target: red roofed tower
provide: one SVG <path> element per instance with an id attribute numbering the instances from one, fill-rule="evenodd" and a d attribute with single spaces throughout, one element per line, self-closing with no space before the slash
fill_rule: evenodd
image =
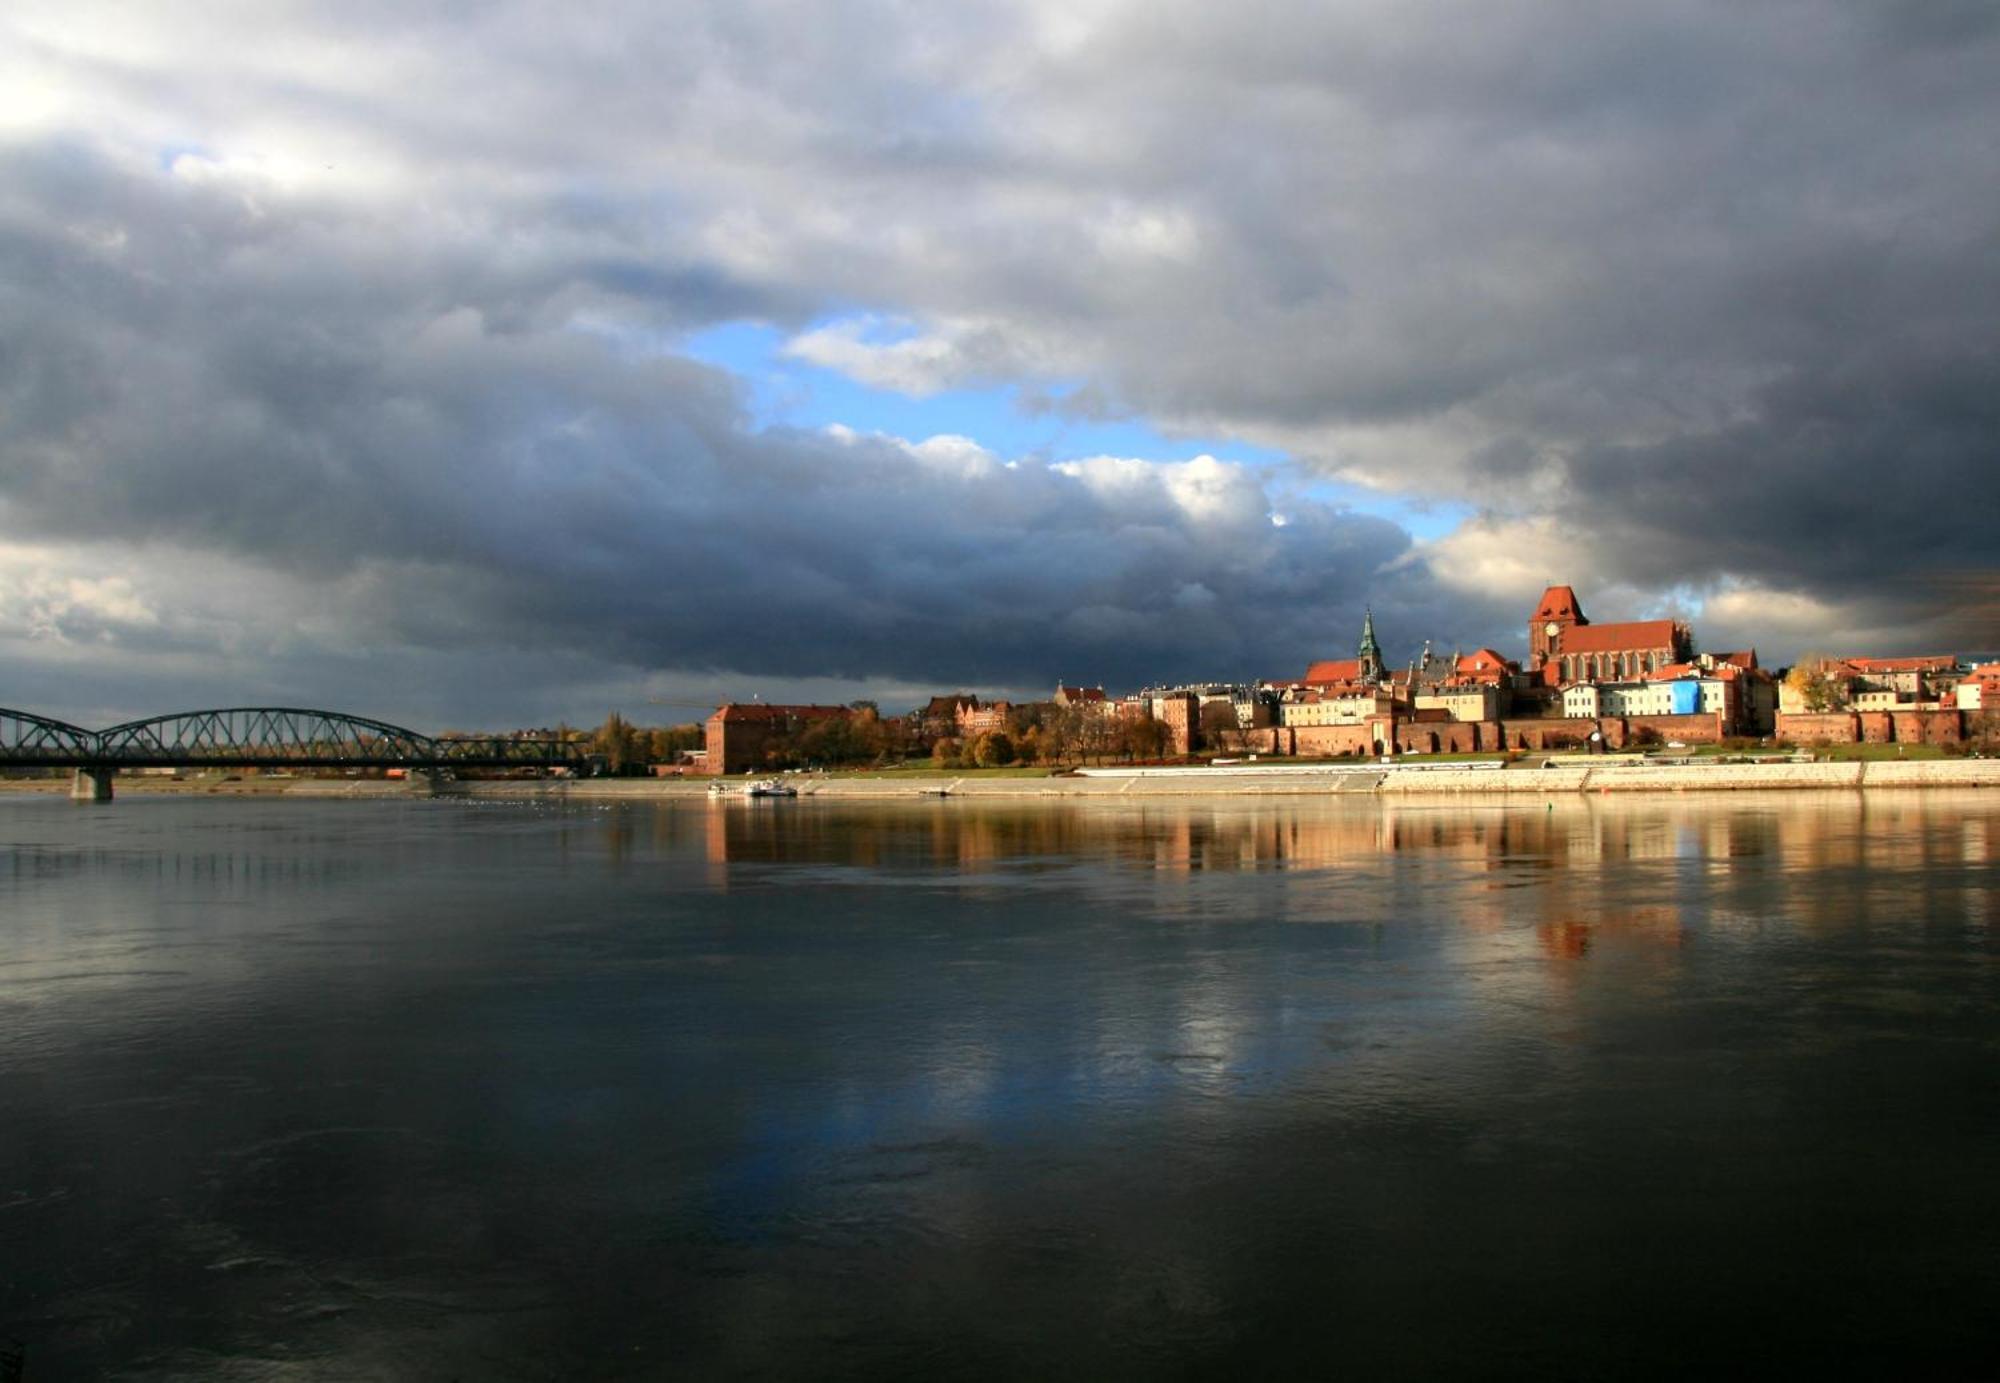
<path id="1" fill-rule="evenodd" d="M 1694 655 L 1691 629 L 1675 620 L 1664 619 L 1592 625 L 1583 613 L 1571 587 L 1553 585 L 1546 590 L 1530 623 L 1530 669 L 1547 686 L 1567 686 L 1577 682 L 1635 680 L 1657 673 L 1662 667 L 1689 661 Z"/>
<path id="2" fill-rule="evenodd" d="M 1539 671 L 1560 646 L 1563 634 L 1569 629 L 1589 624 L 1571 587 L 1564 585 L 1552 585 L 1545 590 L 1529 625 L 1530 671 Z"/>

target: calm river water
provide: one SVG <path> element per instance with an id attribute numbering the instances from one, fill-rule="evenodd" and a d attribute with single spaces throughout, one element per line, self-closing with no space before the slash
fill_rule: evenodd
<path id="1" fill-rule="evenodd" d="M 19 1340 L 27 1379 L 307 1379 L 1412 1377 L 1992 1376 L 2000 1340 L 2000 796 L 1932 794 L 1573 800 L 1528 808 L 1295 800 L 1150 804 L 695 802 L 560 808 L 524 803 L 0 799 L 0 1342 Z"/>

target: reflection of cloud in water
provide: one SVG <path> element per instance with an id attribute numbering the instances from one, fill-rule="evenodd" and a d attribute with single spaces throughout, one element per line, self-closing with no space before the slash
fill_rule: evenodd
<path id="1" fill-rule="evenodd" d="M 1278 800 L 1125 804 L 797 802 L 758 812 L 703 802 L 576 809 L 235 803 L 207 816 L 48 815 L 0 867 L 0 920 L 9 930 L 0 1088 L 30 1139 L 0 1142 L 11 1229 L 48 1260 L 16 1288 L 49 1318 L 141 1319 L 128 1287 L 90 1265 L 149 1263 L 142 1286 L 177 1304 L 188 1350 L 298 1346 L 349 1362 L 400 1352 L 446 1377 L 508 1342 L 552 1358 L 637 1332 L 650 1351 L 760 1341 L 822 1340 L 863 1316 L 979 1324 L 1001 1296 L 1021 1321 L 1080 1314 L 1086 1345 L 1113 1321 L 1200 1330 L 1253 1296 L 1262 1259 L 1289 1251 L 1310 1270 L 1281 1276 L 1362 1301 L 1375 1270 L 1436 1264 L 1438 1223 L 1496 1262 L 1547 1245 L 1546 1282 L 1584 1258 L 1617 1275 L 1603 1226 L 1676 1200 L 1675 1168 L 1718 1165 L 1717 1130 L 1748 1130 L 1776 1152 L 1729 1164 L 1748 1186 L 1719 1237 L 1772 1197 L 1805 1224 L 1794 1168 L 1856 1133 L 1849 1097 L 1948 1143 L 1959 1127 L 1936 1114 L 1991 1038 L 1985 961 L 1999 802 L 1981 795 L 1853 795 L 1493 803 Z M 272 859 L 171 873 L 171 858 L 230 859 L 210 831 L 239 820 L 275 824 Z M 56 976 L 100 971 L 113 1003 Z M 95 831 L 142 832 L 107 855 Z"/>

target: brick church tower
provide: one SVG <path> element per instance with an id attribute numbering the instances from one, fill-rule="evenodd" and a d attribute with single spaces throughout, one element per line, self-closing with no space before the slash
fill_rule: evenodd
<path id="1" fill-rule="evenodd" d="M 1572 588 L 1566 585 L 1552 585 L 1546 589 L 1529 624 L 1530 671 L 1538 671 L 1561 649 L 1563 636 L 1569 629 L 1590 625 Z"/>

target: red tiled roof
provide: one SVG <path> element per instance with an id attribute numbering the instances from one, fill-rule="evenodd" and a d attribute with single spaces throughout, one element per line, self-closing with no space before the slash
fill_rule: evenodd
<path id="1" fill-rule="evenodd" d="M 1512 667 L 1505 658 L 1490 648 L 1482 648 L 1458 658 L 1454 668 L 1454 678 L 1484 682 L 1499 682 Z"/>
<path id="2" fill-rule="evenodd" d="M 1060 686 L 1057 692 L 1071 702 L 1078 701 L 1100 702 L 1107 699 L 1105 691 L 1100 687 L 1080 687 Z"/>
<path id="3" fill-rule="evenodd" d="M 1745 670 L 1753 670 L 1759 666 L 1754 648 L 1750 649 L 1713 655 L 1717 662 L 1730 664 Z"/>
<path id="4" fill-rule="evenodd" d="M 802 705 L 778 705 L 762 703 L 726 703 L 710 716 L 736 722 L 767 721 L 786 719 L 826 719 L 852 714 L 850 708 L 838 706 Z"/>
<path id="5" fill-rule="evenodd" d="M 1586 621 L 1573 589 L 1566 585 L 1556 585 L 1546 588 L 1533 618 L 1538 621 L 1549 620 L 1572 620 L 1582 625 Z"/>
<path id="6" fill-rule="evenodd" d="M 1925 656 L 1880 658 L 1851 657 L 1842 660 L 1850 667 L 1859 672 L 1943 671 L 1956 669 L 1956 658 L 1950 655 L 1929 655 Z"/>
<path id="7" fill-rule="evenodd" d="M 1644 680 L 1655 682 L 1671 681 L 1691 677 L 1732 681 L 1742 676 L 1746 669 L 1734 664 L 1723 663 L 1706 670 L 1693 663 L 1680 663 L 1663 666 L 1646 676 Z"/>
<path id="8" fill-rule="evenodd" d="M 1360 659 L 1344 660 L 1323 660 L 1312 663 L 1308 668 L 1302 680 L 1307 683 L 1351 682 L 1360 679 Z"/>
<path id="9" fill-rule="evenodd" d="M 1561 653 L 1640 651 L 1672 647 L 1675 642 L 1675 623 L 1670 619 L 1576 626 L 1564 632 L 1559 645 Z"/>

